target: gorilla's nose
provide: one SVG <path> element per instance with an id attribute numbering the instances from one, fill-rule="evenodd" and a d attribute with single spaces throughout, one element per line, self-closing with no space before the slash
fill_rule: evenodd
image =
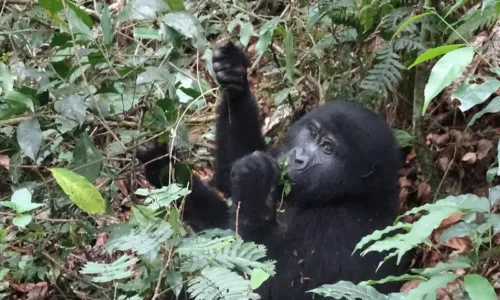
<path id="1" fill-rule="evenodd" d="M 306 166 L 308 161 L 308 156 L 305 150 L 300 148 L 295 150 L 294 161 L 295 166 L 296 164 L 296 168 L 300 169 Z"/>

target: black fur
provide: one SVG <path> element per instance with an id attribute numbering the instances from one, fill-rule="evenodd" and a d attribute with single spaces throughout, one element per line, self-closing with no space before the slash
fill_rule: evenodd
<path id="1" fill-rule="evenodd" d="M 186 200 L 184 218 L 196 231 L 215 227 L 236 229 L 242 238 L 267 245 L 269 258 L 277 260 L 277 274 L 264 283 L 257 291 L 265 299 L 312 299 L 313 293 L 304 293 L 323 284 L 346 280 L 356 282 L 401 274 L 407 265 L 397 267 L 393 260 L 385 263 L 376 274 L 375 269 L 384 256 L 373 252 L 361 258 L 357 253 L 351 256 L 354 246 L 362 237 L 391 224 L 397 216 L 398 203 L 397 174 L 399 167 L 399 154 L 392 131 L 377 114 L 354 103 L 340 100 L 332 101 L 302 117 L 289 129 L 283 148 L 271 151 L 267 148 L 260 130 L 257 105 L 250 91 L 246 71 L 248 61 L 243 52 L 229 41 L 214 49 L 213 63 L 217 78 L 223 89 L 222 100 L 217 112 L 215 173 L 209 187 L 193 175 L 193 190 Z M 288 158 L 287 173 L 293 183 L 291 193 L 281 201 L 282 187 L 278 182 L 280 176 L 277 158 Z M 146 162 L 160 155 L 158 147 L 143 146 L 138 152 L 140 161 Z M 158 170 L 164 161 L 146 166 L 145 173 L 151 183 L 159 186 Z M 211 186 L 234 200 L 233 206 L 229 209 Z M 397 292 L 399 284 L 375 286 L 381 292 Z M 239 202 L 238 221 L 235 210 Z M 282 210 L 278 213 L 276 207 L 281 204 Z"/>

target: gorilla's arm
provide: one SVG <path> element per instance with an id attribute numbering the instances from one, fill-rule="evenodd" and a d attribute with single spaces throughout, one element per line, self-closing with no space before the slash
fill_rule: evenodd
<path id="1" fill-rule="evenodd" d="M 203 183 L 197 176 L 193 174 L 191 180 L 191 193 L 186 197 L 184 207 L 184 221 L 190 225 L 196 231 L 212 228 L 227 228 L 229 219 L 227 204 L 213 188 Z M 167 185 L 168 181 L 168 170 L 170 163 L 169 157 L 167 156 L 168 148 L 165 144 L 161 144 L 156 140 L 151 140 L 139 146 L 137 150 L 137 157 L 141 163 L 145 164 L 145 176 L 149 183 L 158 188 Z"/>
<path id="2" fill-rule="evenodd" d="M 230 225 L 236 232 L 246 240 L 251 240 L 256 242 L 260 242 L 265 233 L 272 229 L 275 223 L 275 203 L 279 171 L 276 159 L 264 152 L 257 151 L 244 157 L 236 162 L 233 167 L 230 175 L 231 179 L 233 204 Z"/>
<path id="3" fill-rule="evenodd" d="M 218 116 L 216 123 L 216 145 L 215 166 L 214 177 L 212 182 L 225 196 L 229 196 L 231 192 L 230 179 L 230 172 L 235 161 L 254 151 L 264 151 L 266 147 L 260 128 L 257 104 L 249 88 L 249 83 L 247 77 L 247 69 L 249 62 L 243 51 L 230 42 L 226 42 L 218 45 L 213 54 L 213 65 L 216 77 L 222 88 L 222 100 L 217 110 Z"/>

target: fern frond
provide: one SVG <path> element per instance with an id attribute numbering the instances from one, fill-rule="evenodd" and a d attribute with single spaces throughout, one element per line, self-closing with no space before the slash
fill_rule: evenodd
<path id="1" fill-rule="evenodd" d="M 166 243 L 168 239 L 172 236 L 173 232 L 170 224 L 164 221 L 159 222 L 153 222 L 141 227 L 134 228 L 128 227 L 124 227 L 112 232 L 105 246 L 106 250 L 110 253 L 116 250 L 124 251 L 131 250 L 135 252 L 139 255 L 148 254 L 150 258 L 154 258 L 159 250 L 162 244 Z"/>
<path id="2" fill-rule="evenodd" d="M 198 237 L 194 238 L 188 239 L 177 248 L 177 253 L 182 257 L 186 258 L 182 265 L 181 270 L 192 272 L 199 270 L 207 265 L 217 267 L 224 267 L 232 269 L 236 269 L 250 275 L 253 269 L 259 268 L 271 275 L 275 275 L 274 268 L 274 262 L 270 261 L 260 262 L 259 260 L 265 257 L 266 253 L 266 248 L 262 245 L 258 245 L 252 242 L 245 243 L 242 239 L 236 240 L 230 237 L 224 237 L 211 240 L 204 237 Z"/>
<path id="3" fill-rule="evenodd" d="M 393 91 L 395 85 L 402 79 L 401 70 L 406 68 L 399 62 L 400 56 L 393 52 L 391 45 L 387 45 L 379 50 L 376 57 L 377 62 L 372 69 L 368 71 L 368 75 L 361 81 L 360 87 L 364 89 L 385 93 Z"/>
<path id="4" fill-rule="evenodd" d="M 419 37 L 415 35 L 410 35 L 408 36 L 404 36 L 399 38 L 395 40 L 394 45 L 394 50 L 399 51 L 409 52 L 416 51 L 423 51 L 427 49 L 426 47 L 419 42 Z"/>
<path id="5" fill-rule="evenodd" d="M 472 38 L 476 30 L 481 29 L 492 24 L 498 20 L 499 14 L 496 10 L 495 6 L 488 6 L 482 12 L 480 8 L 472 11 L 462 24 L 455 29 L 448 38 L 447 43 L 450 44 L 456 41 L 461 41 L 461 36 L 468 41 Z"/>
<path id="6" fill-rule="evenodd" d="M 129 269 L 130 266 L 135 264 L 138 260 L 138 258 L 132 257 L 131 259 L 128 255 L 124 255 L 114 262 L 110 264 L 103 264 L 91 262 L 87 262 L 80 272 L 87 275 L 89 274 L 98 275 L 92 278 L 92 281 L 97 282 L 108 282 L 125 278 L 127 278 L 133 275 L 133 271 Z"/>
<path id="7" fill-rule="evenodd" d="M 224 268 L 218 267 L 214 267 L 210 268 L 206 268 L 202 270 L 200 275 L 192 279 L 188 283 L 188 292 L 193 299 L 197 300 L 233 300 L 254 299 L 258 299 L 258 295 L 252 292 L 248 281 L 234 272 Z"/>

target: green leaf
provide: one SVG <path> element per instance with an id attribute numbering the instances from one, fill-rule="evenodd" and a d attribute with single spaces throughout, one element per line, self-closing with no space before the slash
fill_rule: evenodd
<path id="1" fill-rule="evenodd" d="M 55 14 L 63 10 L 64 6 L 61 0 L 39 0 L 38 2 L 43 8 L 47 10 L 53 14 Z"/>
<path id="2" fill-rule="evenodd" d="M 472 264 L 469 258 L 464 256 L 460 256 L 454 258 L 451 262 L 447 263 L 443 262 L 440 262 L 435 266 L 431 268 L 419 269 L 412 269 L 412 271 L 428 278 L 444 273 L 442 272 L 455 271 L 461 269 L 468 269 L 472 267 Z"/>
<path id="3" fill-rule="evenodd" d="M 32 203 L 32 196 L 30 192 L 29 192 L 27 188 L 22 188 L 17 190 L 12 194 L 11 201 L 15 206 L 16 213 L 22 214 L 23 213 L 31 211 L 39 207 L 44 206 L 44 204 L 42 203 Z"/>
<path id="4" fill-rule="evenodd" d="M 59 168 L 49 169 L 59 185 L 72 201 L 82 210 L 90 214 L 103 214 L 106 210 L 107 205 L 99 192 L 86 178 L 75 173 L 67 169 Z"/>
<path id="5" fill-rule="evenodd" d="M 28 214 L 21 214 L 23 215 L 19 215 L 13 218 L 13 220 L 12 220 L 14 225 L 19 227 L 24 228 L 32 221 L 32 216 Z"/>
<path id="6" fill-rule="evenodd" d="M 428 61 L 438 56 L 440 56 L 450 52 L 459 48 L 461 48 L 465 46 L 465 44 L 455 44 L 451 45 L 447 45 L 429 49 L 417 57 L 413 64 L 408 67 L 408 69 L 410 69 L 415 66 L 426 61 Z"/>
<path id="7" fill-rule="evenodd" d="M 70 1 L 68 1 L 68 6 L 73 10 L 75 14 L 88 28 L 88 29 L 92 29 L 93 25 L 93 23 L 92 19 L 87 13 L 87 12 L 82 9 L 74 3 Z"/>
<path id="8" fill-rule="evenodd" d="M 497 160 L 500 164 L 500 142 L 499 140 L 497 147 Z M 500 176 L 500 167 L 498 167 L 497 170 L 497 176 Z"/>
<path id="9" fill-rule="evenodd" d="M 500 175 L 496 175 L 499 173 L 500 169 L 500 168 L 496 167 L 487 170 L 486 177 L 488 184 L 491 184 L 494 178 Z"/>
<path id="10" fill-rule="evenodd" d="M 82 125 L 85 120 L 86 116 L 86 107 L 84 101 L 83 96 L 77 94 L 73 94 L 68 96 L 61 100 L 54 102 L 54 109 L 60 114 L 56 116 L 56 122 L 58 125 L 59 130 L 63 133 L 67 132 L 79 125 Z"/>
<path id="11" fill-rule="evenodd" d="M 82 269 L 80 273 L 88 275 L 98 275 L 92 278 L 92 282 L 108 282 L 122 279 L 130 277 L 134 275 L 134 271 L 130 267 L 136 264 L 140 259 L 136 257 L 131 258 L 126 254 L 125 254 L 111 264 L 103 264 L 91 262 L 87 262 Z"/>
<path id="12" fill-rule="evenodd" d="M 103 33 L 103 44 L 106 45 L 110 45 L 113 41 L 113 27 L 111 22 L 109 10 L 108 6 L 105 2 L 101 13 L 100 22 Z"/>
<path id="13" fill-rule="evenodd" d="M 82 20 L 81 16 L 73 9 L 69 9 L 71 10 L 68 10 L 68 21 L 71 25 L 75 38 L 76 41 L 81 41 L 85 42 L 90 41 L 91 34 L 90 30 L 92 26 L 89 26 L 86 22 Z"/>
<path id="14" fill-rule="evenodd" d="M 148 207 L 155 210 L 168 205 L 174 201 L 189 194 L 190 190 L 179 185 L 175 183 L 173 183 L 167 186 L 164 186 L 160 189 L 155 189 L 151 190 L 145 189 L 138 189 L 134 194 L 144 196 L 147 198 L 144 201 L 145 204 L 149 204 Z"/>
<path id="15" fill-rule="evenodd" d="M 204 34 L 204 30 L 199 20 L 186 11 L 180 11 L 178 12 L 169 13 L 164 16 L 162 20 L 164 24 L 174 29 L 186 37 L 194 40 L 195 44 L 194 46 L 201 52 L 204 52 L 206 39 Z"/>
<path id="16" fill-rule="evenodd" d="M 291 82 L 293 82 L 293 79 L 295 67 L 294 45 L 294 40 L 293 33 L 291 29 L 286 30 L 285 43 L 285 59 L 286 63 L 285 68 L 286 69 L 285 78 L 287 79 Z"/>
<path id="17" fill-rule="evenodd" d="M 165 1 L 168 5 L 170 9 L 170 11 L 175 12 L 180 11 L 184 11 L 186 10 L 183 3 L 183 0 L 165 0 Z"/>
<path id="18" fill-rule="evenodd" d="M 414 137 L 407 132 L 403 130 L 394 130 L 398 147 L 405 147 L 410 146 L 412 141 L 413 141 Z"/>
<path id="19" fill-rule="evenodd" d="M 250 291 L 248 281 L 236 273 L 221 267 L 215 267 L 211 268 L 206 268 L 201 271 L 201 274 L 188 281 L 188 289 L 187 289 L 191 299 L 197 300 L 214 299 L 255 299 L 256 295 Z"/>
<path id="20" fill-rule="evenodd" d="M 169 10 L 169 6 L 165 0 L 130 0 L 126 2 L 126 6 L 119 15 L 118 21 L 122 22 L 124 21 L 143 20 L 151 20 L 155 19 L 164 12 Z"/>
<path id="21" fill-rule="evenodd" d="M 382 284 L 390 282 L 408 281 L 415 280 L 426 280 L 426 278 L 422 276 L 418 275 L 404 274 L 403 275 L 397 276 L 388 276 L 382 279 L 378 280 L 371 280 L 363 281 L 358 284 L 361 286 L 378 284 Z"/>
<path id="22" fill-rule="evenodd" d="M 2 62 L 0 62 L 0 77 L 1 87 L 4 93 L 6 94 L 12 91 L 14 86 L 14 78 L 11 74 L 9 68 Z"/>
<path id="23" fill-rule="evenodd" d="M 168 285 L 172 290 L 176 296 L 177 297 L 179 296 L 182 290 L 183 286 L 182 274 L 181 273 L 169 270 L 166 275 L 167 275 L 167 281 Z"/>
<path id="24" fill-rule="evenodd" d="M 290 88 L 284 88 L 277 93 L 275 97 L 275 101 L 274 101 L 276 106 L 278 106 L 280 105 L 286 100 L 292 89 Z"/>
<path id="25" fill-rule="evenodd" d="M 85 177 L 89 182 L 94 182 L 101 173 L 103 166 L 103 157 L 101 153 L 94 144 L 89 135 L 84 132 L 78 137 L 73 153 L 74 160 L 70 167 L 75 173 Z"/>
<path id="26" fill-rule="evenodd" d="M 456 274 L 441 274 L 443 275 L 434 276 L 428 281 L 420 283 L 417 287 L 409 291 L 404 300 L 416 300 L 427 299 L 424 297 L 431 297 L 436 294 L 436 290 L 445 286 L 450 282 L 454 280 L 460 276 Z"/>
<path id="27" fill-rule="evenodd" d="M 488 105 L 474 115 L 471 119 L 467 126 L 468 127 L 472 126 L 475 122 L 485 114 L 490 113 L 496 113 L 500 112 L 500 97 L 496 97 L 488 103 Z"/>
<path id="28" fill-rule="evenodd" d="M 254 28 L 251 22 L 243 22 L 241 23 L 240 24 L 240 33 L 239 31 L 240 38 L 240 42 L 246 47 L 248 44 L 250 40 L 250 39 L 254 32 Z"/>
<path id="29" fill-rule="evenodd" d="M 42 141 L 42 133 L 39 122 L 36 118 L 31 118 L 22 122 L 21 122 L 17 129 L 17 140 L 20 147 L 28 157 L 35 161 Z"/>
<path id="30" fill-rule="evenodd" d="M 456 2 L 449 10 L 443 18 L 444 19 L 445 19 L 452 13 L 457 9 L 461 7 L 466 3 L 469 1 L 467 0 L 457 0 Z"/>
<path id="31" fill-rule="evenodd" d="M 398 34 L 405 28 L 410 24 L 426 16 L 433 14 L 433 12 L 427 12 L 422 14 L 414 16 L 405 21 L 404 23 L 400 25 L 396 31 L 391 39 L 391 43 Z"/>
<path id="32" fill-rule="evenodd" d="M 35 110 L 33 102 L 29 95 L 27 95 L 17 91 L 11 91 L 6 93 L 5 98 L 10 105 L 17 106 L 20 104 L 28 108 L 33 112 Z"/>
<path id="33" fill-rule="evenodd" d="M 162 38 L 159 29 L 156 29 L 150 26 L 151 27 L 134 27 L 133 34 L 135 39 L 148 39 L 162 41 Z"/>
<path id="34" fill-rule="evenodd" d="M 261 286 L 262 283 L 267 280 L 270 276 L 270 275 L 261 269 L 259 268 L 257 268 L 253 270 L 251 275 L 250 284 L 251 288 L 255 290 L 256 289 Z"/>
<path id="35" fill-rule="evenodd" d="M 261 56 L 264 54 L 272 39 L 275 30 L 280 21 L 279 17 L 274 17 L 274 18 L 264 24 L 259 32 L 259 40 L 256 45 L 255 50 L 256 55 Z"/>
<path id="36" fill-rule="evenodd" d="M 378 292 L 375 288 L 371 286 L 367 286 L 355 285 L 354 283 L 347 281 L 340 281 L 333 284 L 324 284 L 319 287 L 312 290 L 306 291 L 309 293 L 314 293 L 324 297 L 330 297 L 336 299 L 352 299 L 375 300 L 388 300 L 388 297 Z"/>
<path id="37" fill-rule="evenodd" d="M 425 98 L 422 113 L 423 116 L 432 99 L 436 96 L 455 79 L 461 75 L 465 69 L 472 61 L 474 54 L 474 47 L 465 47 L 463 48 L 457 49 L 444 55 L 433 67 L 424 91 Z"/>
<path id="38" fill-rule="evenodd" d="M 475 84 L 477 83 L 470 84 L 466 81 L 452 94 L 452 98 L 457 98 L 461 103 L 458 108 L 464 112 L 475 106 L 480 104 L 484 102 L 493 94 L 500 88 L 500 81 L 492 77 L 486 76 L 484 78 L 485 83 L 479 84 Z"/>
<path id="39" fill-rule="evenodd" d="M 464 276 L 464 287 L 468 294 L 471 300 L 497 300 L 497 296 L 493 287 L 488 280 L 480 275 L 474 274 L 469 274 Z"/>
<path id="40" fill-rule="evenodd" d="M 439 239 L 439 244 L 442 244 L 447 241 L 453 238 L 460 237 L 470 236 L 472 232 L 478 226 L 476 225 L 463 222 L 459 222 L 459 223 L 453 225 L 446 229 L 441 235 Z"/>

